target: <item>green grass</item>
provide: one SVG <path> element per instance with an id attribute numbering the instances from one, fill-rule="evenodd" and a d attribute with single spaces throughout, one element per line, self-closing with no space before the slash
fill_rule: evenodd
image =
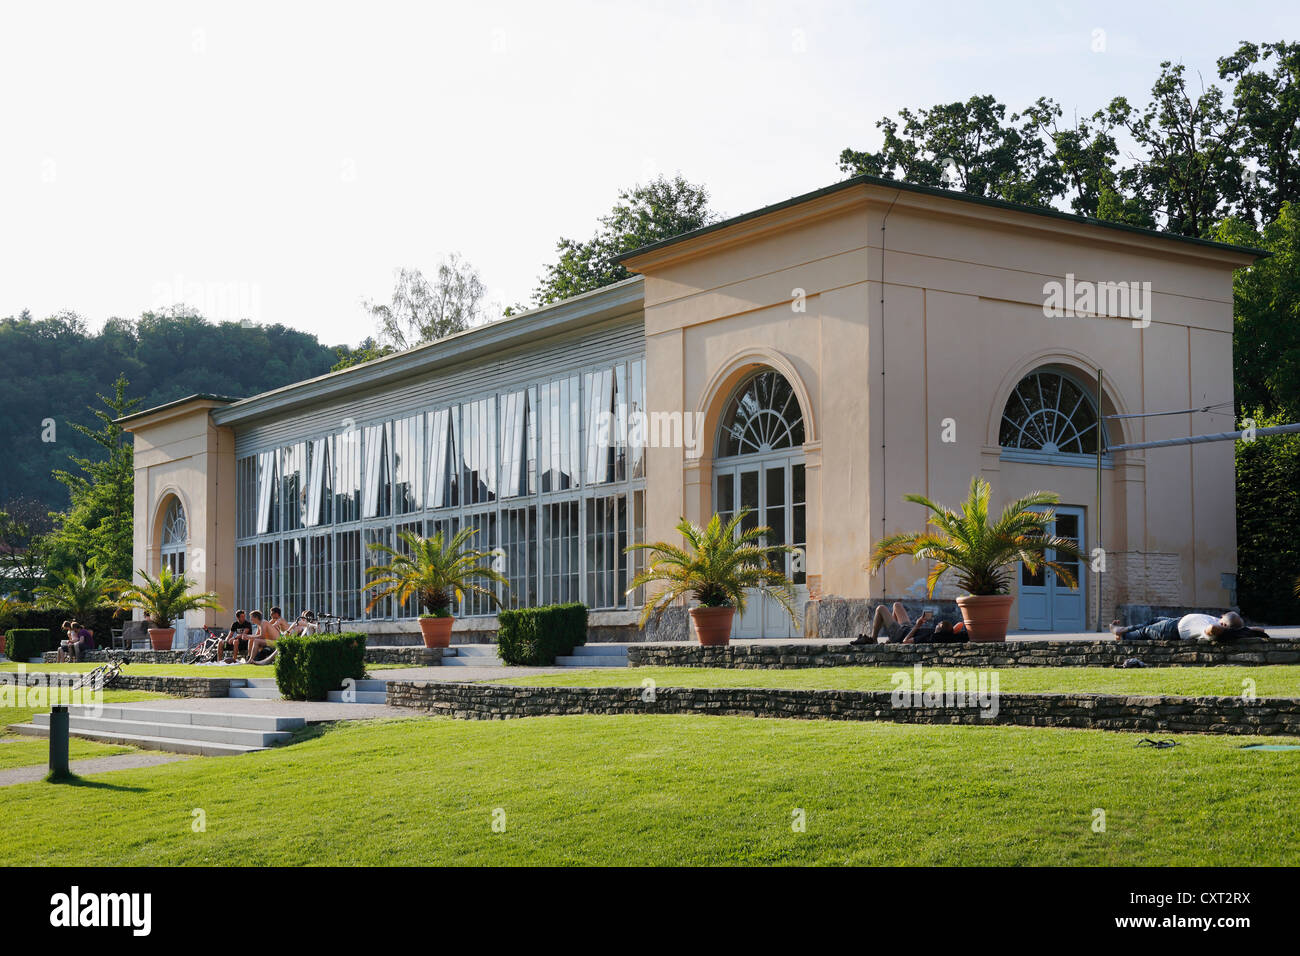
<path id="1" fill-rule="evenodd" d="M 0 737 L 0 770 L 48 764 L 49 740 L 44 738 L 20 738 Z M 135 748 L 117 745 L 107 744 L 69 737 L 69 755 L 72 760 L 91 758 L 130 752 Z"/>
<path id="2" fill-rule="evenodd" d="M 275 678 L 274 666 L 244 665 L 197 665 L 129 663 L 124 666 L 122 673 L 128 675 L 153 676 L 174 676 L 220 678 Z M 23 665 L 28 673 L 45 672 L 68 673 L 81 673 L 102 665 L 102 661 L 80 663 L 48 664 L 33 664 Z M 367 671 L 385 670 L 419 665 L 367 664 Z M 0 671 L 16 671 L 19 665 L 13 662 L 0 664 Z"/>
<path id="3" fill-rule="evenodd" d="M 1139 735 L 1040 728 L 934 726 L 693 716 L 584 715 L 490 722 L 425 719 L 341 724 L 289 746 L 247 756 L 204 759 L 105 774 L 70 785 L 31 782 L 3 789 L 7 834 L 0 844 L 0 863 L 18 865 L 183 865 L 800 864 L 1199 865 L 1300 864 L 1293 814 L 1298 754 L 1243 752 L 1247 739 L 1187 735 L 1165 752 L 1136 746 Z M 1106 832 L 1092 832 L 1095 809 L 1105 810 Z M 192 831 L 195 809 L 204 811 L 206 832 Z M 795 810 L 806 814 L 806 832 L 792 831 Z M 493 832 L 493 813 L 504 811 L 505 832 Z"/>
<path id="4" fill-rule="evenodd" d="M 1257 697 L 1300 697 L 1300 665 L 1270 665 L 1251 667 L 1184 667 L 1139 669 L 1030 667 L 996 669 L 1000 693 L 1079 692 L 1197 696 L 1241 696 L 1247 678 L 1254 680 Z M 493 680 L 488 682 L 531 686 L 608 687 L 641 686 L 644 679 L 652 679 L 658 687 L 725 687 L 863 690 L 893 690 L 892 675 L 912 668 L 872 667 L 826 667 L 776 670 L 709 668 L 643 667 L 635 668 L 599 668 L 569 673 Z"/>

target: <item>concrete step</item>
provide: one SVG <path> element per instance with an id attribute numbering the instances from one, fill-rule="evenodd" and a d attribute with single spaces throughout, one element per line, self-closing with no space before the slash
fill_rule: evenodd
<path id="1" fill-rule="evenodd" d="M 357 690 L 351 703 L 362 704 L 385 704 L 387 700 L 386 691 L 371 691 Z M 348 702 L 344 697 L 345 691 L 327 691 L 327 701 L 337 703 L 344 703 Z"/>
<path id="2" fill-rule="evenodd" d="M 261 749 L 288 741 L 293 735 L 287 731 L 252 729 L 184 723 L 178 724 L 168 723 L 168 711 L 154 711 L 149 720 L 135 720 L 88 716 L 70 712 L 69 733 L 87 731 L 104 734 L 122 734 L 143 737 L 232 745 L 252 749 Z M 31 722 L 37 726 L 49 727 L 49 714 L 36 714 Z"/>
<path id="3" fill-rule="evenodd" d="M 260 687 L 242 687 L 230 686 L 227 696 L 231 698 L 252 699 L 266 699 L 277 700 L 281 698 L 281 694 L 277 687 L 268 688 Z"/>
<path id="4" fill-rule="evenodd" d="M 611 667 L 628 667 L 627 655 L 619 656 L 604 654 L 602 655 L 588 655 L 584 656 L 568 655 L 556 656 L 556 666 L 582 668 Z"/>
<path id="5" fill-rule="evenodd" d="M 626 658 L 628 651 L 626 645 L 618 644 L 590 644 L 574 647 L 572 656 L 616 656 Z"/>
<path id="6" fill-rule="evenodd" d="M 244 679 L 244 685 L 248 687 L 265 688 L 278 689 L 278 684 L 273 676 L 268 678 L 248 678 Z"/>
<path id="7" fill-rule="evenodd" d="M 255 713 L 217 712 L 194 710 L 151 708 L 126 703 L 104 705 L 99 710 L 98 716 L 109 719 L 148 722 L 165 722 L 171 725 L 187 725 L 270 731 L 294 731 L 307 725 L 304 718 Z M 95 715 L 87 708 L 71 708 L 70 716 L 91 716 Z"/>
<path id="8" fill-rule="evenodd" d="M 497 656 L 489 657 L 485 655 L 444 657 L 441 662 L 441 667 L 486 667 L 503 666 L 503 662 Z"/>
<path id="9" fill-rule="evenodd" d="M 82 729 L 74 730 L 70 728 L 70 735 L 100 742 L 133 746 L 141 749 L 207 756 L 228 756 L 257 752 L 265 748 L 200 741 L 185 740 L 124 733 Z M 11 731 L 29 736 L 48 737 L 48 725 L 18 724 L 8 726 Z"/>
<path id="10" fill-rule="evenodd" d="M 493 644 L 469 644 L 455 645 L 444 650 L 444 657 L 448 656 L 449 651 L 451 656 L 476 658 L 485 657 L 498 658 L 497 645 Z"/>

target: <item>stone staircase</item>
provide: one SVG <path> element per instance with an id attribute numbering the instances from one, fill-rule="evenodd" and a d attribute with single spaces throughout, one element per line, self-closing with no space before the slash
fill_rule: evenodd
<path id="1" fill-rule="evenodd" d="M 443 649 L 442 667 L 502 667 L 503 663 L 498 655 L 497 644 L 466 644 L 456 645 Z"/>
<path id="2" fill-rule="evenodd" d="M 628 667 L 628 653 L 625 645 L 609 644 L 589 644 L 574 648 L 573 655 L 563 655 L 556 658 L 556 666 L 583 668 L 602 667 Z"/>
<path id="3" fill-rule="evenodd" d="M 228 697 L 233 698 L 278 700 L 281 696 L 275 678 L 249 678 L 241 680 L 237 679 L 233 680 L 228 692 Z"/>
<path id="4" fill-rule="evenodd" d="M 335 703 L 381 704 L 386 703 L 387 691 L 387 681 L 374 679 L 357 680 L 351 691 L 339 690 L 327 692 L 327 701 Z"/>
<path id="5" fill-rule="evenodd" d="M 291 740 L 292 732 L 306 726 L 305 718 L 147 708 L 123 705 L 103 705 L 97 712 L 86 708 L 70 708 L 69 731 L 71 735 L 96 741 L 128 745 L 144 749 L 210 756 L 236 755 L 260 751 Z M 48 737 L 50 714 L 35 714 L 30 724 L 9 725 L 10 731 L 33 736 Z"/>

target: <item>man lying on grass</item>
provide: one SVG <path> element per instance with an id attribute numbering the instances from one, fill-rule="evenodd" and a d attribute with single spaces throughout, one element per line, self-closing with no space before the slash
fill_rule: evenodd
<path id="1" fill-rule="evenodd" d="M 1110 629 L 1119 641 L 1172 640 L 1182 639 L 1187 640 L 1207 639 L 1223 642 L 1237 640 L 1244 637 L 1269 638 L 1263 629 L 1248 627 L 1238 613 L 1230 611 L 1218 618 L 1202 613 L 1189 613 L 1179 618 L 1161 617 L 1142 625 L 1122 626 L 1118 620 L 1112 621 Z"/>

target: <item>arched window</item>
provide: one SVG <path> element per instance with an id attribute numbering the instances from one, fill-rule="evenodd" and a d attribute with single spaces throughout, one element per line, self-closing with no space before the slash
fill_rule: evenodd
<path id="1" fill-rule="evenodd" d="M 188 532 L 185 512 L 178 498 L 172 497 L 164 516 L 162 526 L 161 551 L 161 564 L 176 574 L 183 574 L 185 570 L 185 556 L 188 538 Z"/>
<path id="2" fill-rule="evenodd" d="M 719 431 L 717 457 L 723 458 L 762 453 L 784 449 L 799 449 L 804 443 L 804 422 L 798 399 L 788 382 L 779 372 L 766 370 L 753 376 L 737 392 L 725 410 Z"/>
<path id="3" fill-rule="evenodd" d="M 1012 393 L 1004 409 L 1000 428 L 999 443 L 1002 448 L 1046 455 L 1067 454 L 1096 455 L 1099 434 L 1104 454 L 1107 446 L 1105 433 L 1099 426 L 1097 410 L 1088 391 L 1072 379 L 1058 372 L 1044 369 L 1032 373 L 1021 380 Z"/>

